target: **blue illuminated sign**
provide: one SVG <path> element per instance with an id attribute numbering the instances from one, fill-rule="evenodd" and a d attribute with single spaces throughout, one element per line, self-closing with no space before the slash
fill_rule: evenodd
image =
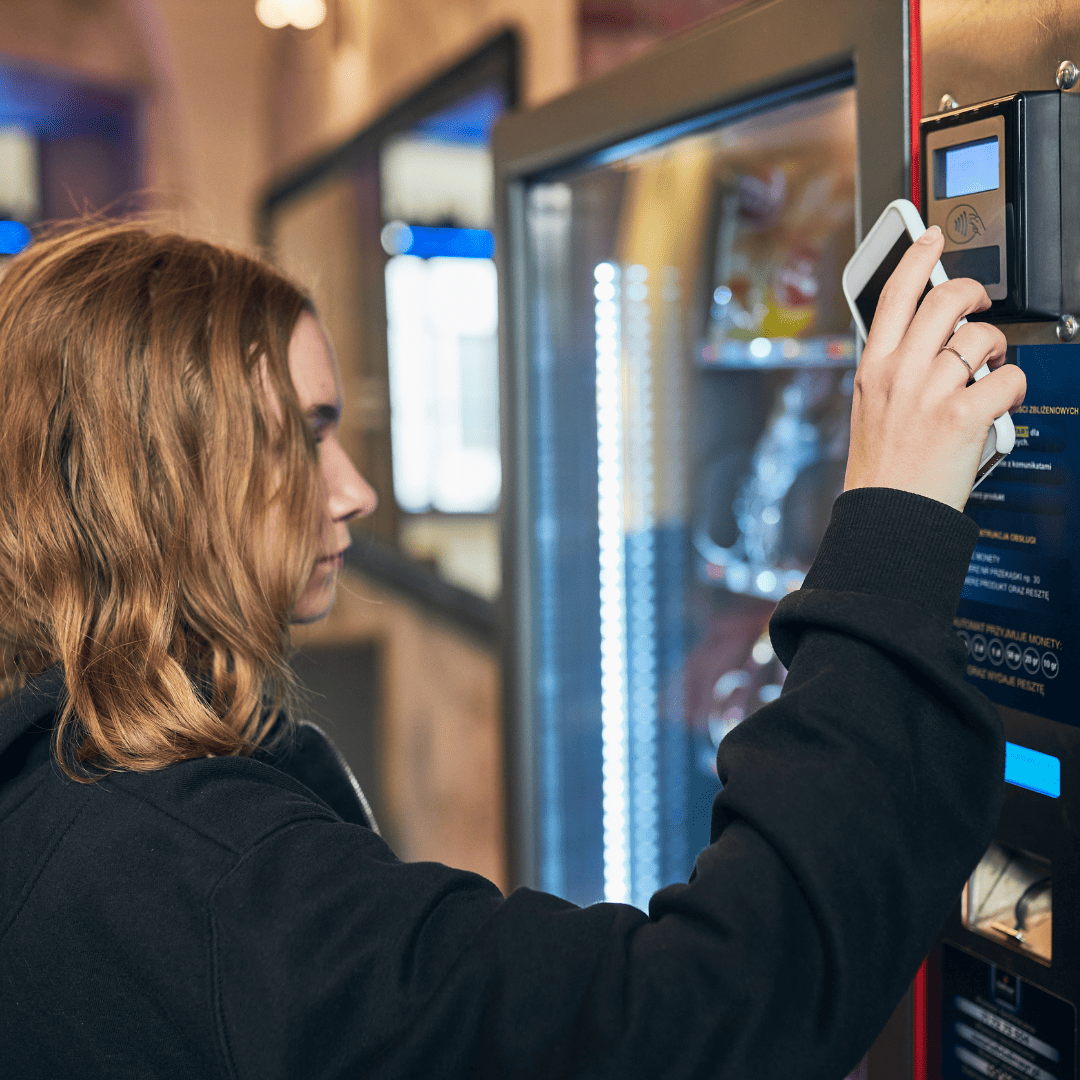
<path id="1" fill-rule="evenodd" d="M 412 241 L 405 253 L 425 258 L 440 256 L 466 258 L 491 258 L 494 253 L 494 237 L 491 231 L 477 229 L 439 228 L 420 226 L 410 226 Z"/>
<path id="2" fill-rule="evenodd" d="M 949 198 L 997 189 L 999 185 L 999 143 L 996 137 L 968 143 L 948 149 L 945 154 L 945 197 Z"/>
<path id="3" fill-rule="evenodd" d="M 26 225 L 18 221 L 6 220 L 0 220 L 0 255 L 12 255 L 16 254 L 28 246 L 32 239 L 31 231 Z"/>
<path id="4" fill-rule="evenodd" d="M 1006 742 L 1006 753 L 1005 779 L 1007 783 L 1026 788 L 1057 799 L 1060 795 L 1060 762 L 1058 758 L 1012 743 Z"/>
<path id="5" fill-rule="evenodd" d="M 381 239 L 384 249 L 391 255 L 407 254 L 423 258 L 446 257 L 491 259 L 494 254 L 494 235 L 490 230 L 410 225 L 400 222 L 390 222 L 382 231 Z"/>

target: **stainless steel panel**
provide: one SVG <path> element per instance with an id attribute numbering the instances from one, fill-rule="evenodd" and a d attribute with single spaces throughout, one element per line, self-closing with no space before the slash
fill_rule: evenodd
<path id="1" fill-rule="evenodd" d="M 1056 71 L 1062 60 L 1073 59 L 1080 63 L 1080 4 L 1069 0 L 927 0 L 921 0 L 923 60 L 923 115 L 934 114 L 943 95 L 951 94 L 961 106 L 1012 94 L 1022 90 L 1055 90 Z"/>
<path id="2" fill-rule="evenodd" d="M 1057 70 L 1062 61 L 1073 60 L 1080 65 L 1080 5 L 1071 0 L 933 0 L 921 0 L 923 72 L 923 115 L 936 113 L 943 95 L 949 94 L 961 107 L 1026 90 L 1055 90 Z M 1002 326 L 1011 344 L 1049 343 L 1058 341 L 1054 322 Z"/>

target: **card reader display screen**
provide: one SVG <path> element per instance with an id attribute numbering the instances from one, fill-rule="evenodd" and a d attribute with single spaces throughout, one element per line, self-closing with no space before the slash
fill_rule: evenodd
<path id="1" fill-rule="evenodd" d="M 944 157 L 945 185 L 945 197 L 950 198 L 994 190 L 999 187 L 999 141 L 996 136 L 948 148 L 936 159 L 936 167 L 941 168 L 941 158 Z"/>
<path id="2" fill-rule="evenodd" d="M 966 677 L 996 703 L 1059 722 L 1080 727 L 1080 612 L 1076 612 L 1080 589 L 1080 372 L 1069 360 L 1070 345 L 1017 346 L 1014 357 L 1028 379 L 1026 402 L 1013 413 L 1017 446 L 972 494 L 964 512 L 979 525 L 979 539 L 967 573 L 954 626 L 968 649 Z M 1030 756 L 1013 764 L 1029 771 L 1040 761 Z M 1053 780 L 1041 761 L 1040 784 Z"/>

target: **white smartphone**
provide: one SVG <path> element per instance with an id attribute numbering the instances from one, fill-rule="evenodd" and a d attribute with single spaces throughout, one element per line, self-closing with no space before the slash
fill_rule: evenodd
<path id="1" fill-rule="evenodd" d="M 859 333 L 865 343 L 882 289 L 906 251 L 926 230 L 918 210 L 908 199 L 898 199 L 888 205 L 846 265 L 842 280 L 843 290 Z M 995 420 L 987 435 L 973 487 L 977 487 L 1001 460 L 1015 447 L 1015 430 L 1010 414 L 1006 412 Z M 949 279 L 939 260 L 931 275 L 923 297 L 935 286 Z M 974 374 L 976 380 L 986 377 L 990 369 L 984 363 Z M 961 319 L 956 328 L 966 323 L 967 319 Z"/>

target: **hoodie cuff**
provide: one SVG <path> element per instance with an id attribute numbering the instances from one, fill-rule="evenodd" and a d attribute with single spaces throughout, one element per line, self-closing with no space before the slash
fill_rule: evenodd
<path id="1" fill-rule="evenodd" d="M 888 488 L 860 488 L 842 493 L 834 504 L 830 524 L 802 588 L 853 592 L 884 596 L 912 603 L 948 622 L 956 613 L 966 572 L 980 532 L 975 521 L 944 503 L 914 493 Z"/>

